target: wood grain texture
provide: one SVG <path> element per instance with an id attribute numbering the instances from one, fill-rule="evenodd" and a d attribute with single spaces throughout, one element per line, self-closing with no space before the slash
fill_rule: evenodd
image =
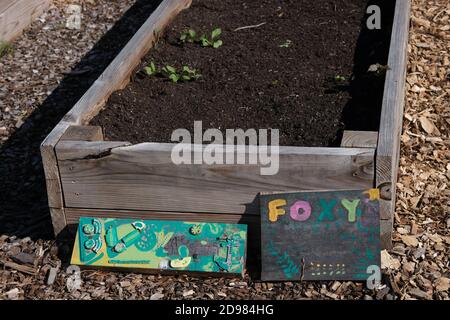
<path id="1" fill-rule="evenodd" d="M 59 141 L 103 141 L 104 139 L 102 129 L 100 126 L 69 126 Z"/>
<path id="2" fill-rule="evenodd" d="M 258 214 L 256 196 L 261 191 L 309 190 L 326 189 L 371 188 L 373 183 L 373 170 L 374 150 L 355 148 L 314 148 L 280 147 L 280 169 L 277 175 L 271 176 L 260 175 L 260 167 L 256 165 L 174 165 L 171 160 L 171 152 L 173 144 L 145 143 L 126 147 L 116 147 L 110 142 L 84 142 L 62 141 L 57 145 L 57 154 L 65 198 L 65 202 L 68 207 L 191 212 L 229 213 L 234 214 Z M 98 150 L 98 155 L 93 154 L 93 150 Z"/>
<path id="3" fill-rule="evenodd" d="M 18 1 L 16 0 L 4 0 L 0 1 L 0 13 L 3 13 L 11 6 L 16 2 Z"/>
<path id="4" fill-rule="evenodd" d="M 42 13 L 46 11 L 52 0 L 0 0 L 0 41 L 10 42 L 20 35 L 24 29 L 30 25 L 32 21 L 39 17 Z"/>
<path id="5" fill-rule="evenodd" d="M 58 165 L 54 148 L 59 139 L 64 133 L 70 125 L 62 120 L 52 131 L 52 132 L 41 144 L 40 149 L 45 176 L 47 189 L 48 202 L 55 234 L 56 236 L 64 229 L 66 222 L 64 212 L 64 202 L 62 190 L 62 186 L 60 178 Z"/>
<path id="6" fill-rule="evenodd" d="M 65 228 L 67 224 L 65 212 L 65 208 L 64 207 L 56 208 L 52 208 L 50 207 L 49 209 L 53 227 L 55 235 L 56 236 L 62 232 Z"/>
<path id="7" fill-rule="evenodd" d="M 381 219 L 380 222 L 380 234 L 381 248 L 384 249 L 388 249 L 392 248 L 393 244 L 392 242 L 393 222 L 393 218 L 389 219 Z M 381 205 L 380 206 L 380 213 L 382 209 L 383 209 Z"/>
<path id="8" fill-rule="evenodd" d="M 376 148 L 378 139 L 378 132 L 372 131 L 355 131 L 345 130 L 341 142 L 341 147 L 345 147 L 352 148 L 354 147 L 359 148 Z"/>
<path id="9" fill-rule="evenodd" d="M 410 0 L 397 0 L 396 5 L 388 63 L 389 69 L 386 74 L 386 78 L 379 133 L 376 158 L 376 185 L 381 191 L 381 219 L 386 220 L 391 219 L 395 208 L 395 199 L 396 185 L 399 162 L 400 139 L 402 124 L 404 103 L 406 70 L 407 60 L 407 47 L 410 17 Z"/>
<path id="10" fill-rule="evenodd" d="M 112 149 L 125 146 L 130 146 L 130 142 L 104 141 L 65 141 L 61 140 L 57 145 L 55 149 L 57 154 L 58 160 L 70 160 L 74 161 L 76 160 L 91 159 L 100 158 L 106 156 L 110 154 Z"/>

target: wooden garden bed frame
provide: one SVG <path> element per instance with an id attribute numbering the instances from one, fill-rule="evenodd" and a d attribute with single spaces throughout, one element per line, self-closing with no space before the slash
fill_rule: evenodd
<path id="1" fill-rule="evenodd" d="M 397 0 L 386 79 L 379 132 L 358 132 L 346 131 L 340 148 L 295 147 L 280 147 L 280 172 L 274 176 L 260 176 L 258 167 L 247 165 L 185 165 L 177 166 L 172 163 L 170 156 L 172 144 L 162 143 L 144 143 L 133 145 L 127 142 L 104 141 L 101 127 L 89 125 L 89 121 L 99 112 L 113 92 L 124 88 L 143 57 L 153 45 L 164 28 L 179 12 L 190 6 L 192 0 L 164 0 L 92 86 L 52 131 L 41 145 L 41 149 L 48 191 L 48 198 L 55 234 L 59 234 L 67 225 L 76 224 L 81 216 L 109 216 L 118 218 L 173 219 L 180 220 L 259 224 L 258 210 L 256 197 L 259 192 L 293 190 L 345 190 L 378 187 L 381 191 L 381 237 L 383 247 L 390 247 L 395 203 L 395 189 L 399 160 L 399 144 L 401 131 L 407 58 L 407 47 L 410 12 L 410 0 Z"/>

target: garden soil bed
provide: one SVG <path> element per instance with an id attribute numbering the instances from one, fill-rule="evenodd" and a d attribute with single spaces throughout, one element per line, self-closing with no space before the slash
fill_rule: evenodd
<path id="1" fill-rule="evenodd" d="M 369 65 L 378 63 L 384 66 L 387 62 L 391 23 L 394 1 L 338 0 L 247 1 L 225 0 L 194 1 L 191 7 L 183 12 L 168 26 L 156 45 L 142 61 L 129 85 L 124 89 L 113 93 L 103 110 L 89 124 L 102 126 L 107 140 L 129 141 L 133 143 L 146 142 L 169 142 L 173 129 L 184 128 L 192 131 L 194 120 L 203 120 L 203 128 L 243 128 L 275 128 L 280 130 L 280 145 L 322 147 L 337 144 L 342 130 L 378 130 L 385 75 L 377 75 L 368 72 Z M 186 65 L 196 69 L 202 76 L 200 80 L 183 83 L 173 83 L 164 78 L 144 75 L 142 68 L 152 61 L 159 67 L 170 65 L 179 68 Z M 182 31 L 189 29 L 208 34 L 215 28 L 221 28 L 223 44 L 219 49 L 204 48 L 197 44 L 180 44 L 179 38 Z M 369 31 L 365 26 L 365 9 L 370 4 L 381 5 L 383 15 L 383 28 L 379 31 Z M 258 27 L 233 31 L 239 27 L 263 24 Z M 282 46 L 289 40 L 290 46 Z M 346 79 L 336 81 L 337 76 Z"/>

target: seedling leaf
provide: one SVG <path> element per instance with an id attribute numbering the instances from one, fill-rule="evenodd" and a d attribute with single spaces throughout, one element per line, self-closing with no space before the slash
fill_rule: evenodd
<path id="1" fill-rule="evenodd" d="M 169 75 L 169 79 L 173 81 L 171 82 L 177 83 L 180 78 L 181 77 L 177 74 L 175 73 L 173 73 Z"/>
<path id="2" fill-rule="evenodd" d="M 291 40 L 286 40 L 283 44 L 279 45 L 279 47 L 284 48 L 289 48 L 291 46 L 292 42 Z"/>
<path id="3" fill-rule="evenodd" d="M 181 68 L 181 71 L 177 71 L 177 69 L 176 68 L 169 65 L 166 65 L 162 70 L 166 75 L 172 82 L 176 83 L 180 81 L 187 81 L 196 80 L 201 77 L 201 75 L 196 73 L 198 72 L 194 69 L 193 69 L 186 65 Z"/>
<path id="4" fill-rule="evenodd" d="M 214 48 L 216 49 L 220 47 L 221 45 L 222 47 L 223 42 L 222 40 L 218 40 L 214 42 L 213 47 Z"/>
<path id="5" fill-rule="evenodd" d="M 145 70 L 146 74 L 150 76 L 155 75 L 159 72 L 158 71 L 154 63 L 152 61 L 148 66 L 144 67 L 144 72 Z"/>
<path id="6" fill-rule="evenodd" d="M 153 75 L 152 69 L 151 68 L 147 66 L 148 67 L 144 67 L 144 71 L 145 71 L 147 75 Z"/>
<path id="7" fill-rule="evenodd" d="M 210 40 L 206 35 L 203 34 L 199 39 L 199 41 L 203 47 L 212 47 L 216 49 L 223 45 L 223 41 L 218 39 L 221 34 L 222 34 L 222 30 L 220 28 L 216 28 L 211 32 L 211 36 Z"/>
<path id="8" fill-rule="evenodd" d="M 192 43 L 196 41 L 196 34 L 195 30 L 191 29 L 182 32 L 179 39 L 183 43 L 187 42 Z"/>
<path id="9" fill-rule="evenodd" d="M 210 46 L 210 42 L 206 37 L 205 35 L 202 35 L 201 39 L 200 37 L 201 45 L 204 47 Z"/>
<path id="10" fill-rule="evenodd" d="M 168 73 L 173 74 L 171 73 L 176 73 L 176 69 L 173 67 L 169 65 L 166 65 L 163 70 Z"/>
<path id="11" fill-rule="evenodd" d="M 216 28 L 216 29 L 212 31 L 211 35 L 211 39 L 214 40 L 220 36 L 222 32 L 223 31 L 219 28 Z"/>

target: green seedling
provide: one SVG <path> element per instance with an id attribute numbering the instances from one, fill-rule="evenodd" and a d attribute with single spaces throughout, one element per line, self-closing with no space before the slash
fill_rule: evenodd
<path id="1" fill-rule="evenodd" d="M 162 70 L 172 82 L 177 83 L 180 79 L 181 77 L 179 73 L 178 75 L 177 69 L 169 65 L 166 65 Z"/>
<path id="2" fill-rule="evenodd" d="M 153 62 L 151 62 L 148 66 L 144 67 L 144 70 L 147 75 L 151 76 L 156 75 L 160 73 L 157 68 Z"/>
<path id="3" fill-rule="evenodd" d="M 204 47 L 212 47 L 216 49 L 223 45 L 223 41 L 219 39 L 218 39 L 222 32 L 220 28 L 216 28 L 218 29 L 214 29 L 211 33 L 211 37 L 209 38 L 204 35 L 203 34 L 200 38 L 201 45 Z"/>
<path id="4" fill-rule="evenodd" d="M 195 69 L 192 69 L 187 66 L 183 66 L 181 76 L 183 81 L 186 81 L 197 80 L 201 77 L 200 73 L 199 75 Z"/>
<path id="5" fill-rule="evenodd" d="M 344 82 L 346 81 L 346 77 L 341 75 L 336 75 L 335 77 L 335 81 L 340 82 Z"/>
<path id="6" fill-rule="evenodd" d="M 183 44 L 187 42 L 192 43 L 194 43 L 196 40 L 196 33 L 193 29 L 189 29 L 189 30 L 182 32 L 179 39 Z"/>
<path id="7" fill-rule="evenodd" d="M 176 83 L 180 81 L 185 82 L 196 80 L 200 78 L 202 76 L 194 69 L 192 69 L 187 66 L 183 66 L 181 72 L 179 72 L 176 68 L 169 65 L 166 65 L 162 70 L 165 74 L 172 82 Z"/>
<path id="8" fill-rule="evenodd" d="M 287 40 L 282 44 L 278 46 L 281 48 L 288 48 L 292 45 L 292 41 L 291 40 Z"/>
<path id="9" fill-rule="evenodd" d="M 9 54 L 12 54 L 13 52 L 13 48 L 11 44 L 7 42 L 0 41 L 0 58 L 1 58 Z"/>
<path id="10" fill-rule="evenodd" d="M 201 76 L 196 70 L 191 68 L 187 66 L 182 67 L 181 71 L 178 71 L 175 67 L 168 65 L 164 66 L 160 71 L 158 67 L 152 62 L 144 68 L 144 72 L 149 76 L 162 76 L 166 77 L 175 83 L 181 81 L 185 82 L 199 79 Z"/>

